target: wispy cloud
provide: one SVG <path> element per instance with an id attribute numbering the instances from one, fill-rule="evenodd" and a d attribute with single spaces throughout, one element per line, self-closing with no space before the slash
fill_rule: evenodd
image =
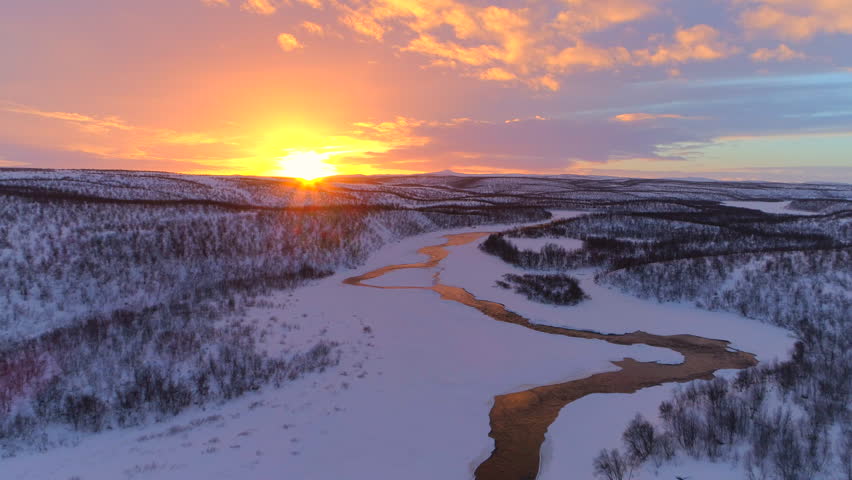
<path id="1" fill-rule="evenodd" d="M 380 23 L 370 12 L 365 9 L 354 9 L 344 5 L 340 6 L 341 13 L 338 19 L 340 23 L 359 34 L 373 39 L 378 41 L 382 40 L 386 29 Z"/>
<path id="2" fill-rule="evenodd" d="M 181 131 L 165 128 L 134 125 L 118 117 L 112 116 L 98 116 L 80 113 L 46 110 L 16 103 L 6 102 L 0 104 L 0 111 L 18 115 L 25 115 L 51 122 L 59 122 L 62 127 L 50 126 L 52 136 L 44 138 L 44 147 L 83 152 L 97 156 L 144 159 L 178 159 L 191 157 L 212 159 L 234 153 L 234 143 L 239 138 L 232 136 L 221 136 L 203 132 Z"/>
<path id="3" fill-rule="evenodd" d="M 9 160 L 2 156 L 0 156 L 0 167 L 4 168 L 15 167 L 19 167 L 28 165 L 28 164 L 24 162 L 20 162 Z"/>
<path id="4" fill-rule="evenodd" d="M 673 42 L 660 44 L 654 48 L 635 51 L 633 55 L 635 64 L 641 64 L 659 65 L 683 63 L 691 61 L 713 61 L 723 59 L 739 53 L 742 49 L 725 40 L 718 30 L 708 25 L 700 24 L 686 29 L 678 29 L 675 33 Z"/>
<path id="5" fill-rule="evenodd" d="M 325 34 L 325 30 L 323 26 L 319 24 L 309 21 L 304 21 L 300 24 L 300 28 L 309 34 L 318 36 L 322 36 Z"/>
<path id="6" fill-rule="evenodd" d="M 752 60 L 759 62 L 768 62 L 772 61 L 783 62 L 807 58 L 805 54 L 794 50 L 784 44 L 780 44 L 776 49 L 761 48 L 752 53 L 751 56 Z"/>
<path id="7" fill-rule="evenodd" d="M 848 1 L 844 0 L 733 0 L 734 4 L 746 6 L 740 17 L 740 22 L 747 31 L 753 33 L 768 33 L 792 40 L 801 41 L 807 40 L 818 34 L 852 34 L 852 10 Z"/>
<path id="8" fill-rule="evenodd" d="M 619 122 L 629 123 L 649 121 L 665 119 L 688 120 L 695 120 L 702 119 L 705 117 L 686 116 L 678 114 L 663 114 L 641 113 L 625 113 L 614 116 L 612 119 Z"/>
<path id="9" fill-rule="evenodd" d="M 278 8 L 278 4 L 273 2 L 272 0 L 244 0 L 240 8 L 243 10 L 264 15 L 270 15 L 276 12 Z"/>
<path id="10" fill-rule="evenodd" d="M 104 132 L 115 129 L 120 130 L 132 130 L 131 126 L 127 125 L 124 121 L 117 117 L 104 117 L 100 118 L 72 112 L 50 111 L 40 110 L 29 106 L 8 102 L 4 103 L 0 102 L 0 109 L 8 112 L 29 115 L 43 118 L 66 121 L 76 124 L 80 128 L 90 132 Z"/>

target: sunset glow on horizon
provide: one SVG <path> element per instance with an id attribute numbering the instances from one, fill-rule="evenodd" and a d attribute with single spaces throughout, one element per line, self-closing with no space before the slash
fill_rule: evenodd
<path id="1" fill-rule="evenodd" d="M 279 169 L 273 172 L 276 176 L 280 176 L 298 178 L 305 180 L 312 180 L 336 174 L 337 170 L 335 166 L 325 162 L 334 153 L 329 153 L 323 154 L 312 151 L 294 151 L 280 158 L 279 163 Z"/>
<path id="2" fill-rule="evenodd" d="M 214 0 L 123 2 L 80 0 L 73 2 L 8 2 L 0 8 L 0 30 L 4 44 L 16 46 L 1 52 L 4 73 L 0 78 L 0 167 L 137 169 L 191 173 L 315 177 L 339 174 L 413 173 L 450 170 L 472 173 L 528 173 L 783 180 L 852 181 L 848 151 L 852 151 L 852 6 L 829 0 L 724 0 L 697 4 L 662 0 L 547 0 L 539 2 L 388 0 Z"/>

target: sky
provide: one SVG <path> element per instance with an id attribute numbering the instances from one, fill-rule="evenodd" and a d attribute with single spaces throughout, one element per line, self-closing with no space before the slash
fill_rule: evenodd
<path id="1" fill-rule="evenodd" d="M 0 2 L 0 167 L 130 169 L 212 174 L 301 176 L 429 172 L 570 174 L 744 180 L 852 182 L 852 2 L 846 0 L 117 0 L 32 0 Z"/>

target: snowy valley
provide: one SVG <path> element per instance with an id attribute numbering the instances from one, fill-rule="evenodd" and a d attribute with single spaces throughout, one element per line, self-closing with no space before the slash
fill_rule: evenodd
<path id="1" fill-rule="evenodd" d="M 290 179 L 198 176 L 135 172 L 0 169 L 0 470 L 3 478 L 30 479 L 429 479 L 575 478 L 806 479 L 852 478 L 852 270 L 852 185 L 798 184 L 590 178 L 570 176 L 498 176 L 444 175 L 332 177 L 309 185 Z M 494 405 L 521 401 L 518 413 L 534 409 L 545 389 L 623 370 L 674 370 L 687 359 L 673 337 L 708 355 L 690 375 L 637 385 L 635 393 L 591 393 L 560 405 L 539 446 L 520 442 L 535 459 L 522 477 L 479 468 L 495 455 L 515 461 L 495 443 Z M 580 292 L 562 305 L 542 301 L 556 281 L 544 275 L 570 275 Z M 449 286 L 503 311 L 450 296 Z M 506 279 L 525 279 L 536 291 L 505 287 Z M 357 282 L 351 281 L 390 266 L 403 266 Z"/>

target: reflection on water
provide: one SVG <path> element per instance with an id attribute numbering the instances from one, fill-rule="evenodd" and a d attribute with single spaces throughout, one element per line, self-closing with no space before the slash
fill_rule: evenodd
<path id="1" fill-rule="evenodd" d="M 680 353 L 684 358 L 683 363 L 673 365 L 638 361 L 628 358 L 613 363 L 621 370 L 596 374 L 585 378 L 558 384 L 542 386 L 519 392 L 496 396 L 490 414 L 491 436 L 496 444 L 493 453 L 474 471 L 477 480 L 531 480 L 537 477 L 539 469 L 540 448 L 544 440 L 546 432 L 564 406 L 587 395 L 597 393 L 632 393 L 640 389 L 671 382 L 685 382 L 696 379 L 710 379 L 716 370 L 748 368 L 757 364 L 755 356 L 749 353 L 729 350 L 727 341 L 708 339 L 691 335 L 660 336 L 639 331 L 625 334 L 608 334 L 535 324 L 524 317 L 507 309 L 499 303 L 478 299 L 463 288 L 441 284 L 439 272 L 435 274 L 435 281 L 432 287 L 378 286 L 363 283 L 396 270 L 435 267 L 449 255 L 448 247 L 470 244 L 491 232 L 473 232 L 446 236 L 446 243 L 424 247 L 417 252 L 429 256 L 425 262 L 388 266 L 344 280 L 344 284 L 383 289 L 418 289 L 435 291 L 445 300 L 454 301 L 476 309 L 492 319 L 544 333 L 607 342 L 622 345 L 645 345 L 669 349 Z"/>

